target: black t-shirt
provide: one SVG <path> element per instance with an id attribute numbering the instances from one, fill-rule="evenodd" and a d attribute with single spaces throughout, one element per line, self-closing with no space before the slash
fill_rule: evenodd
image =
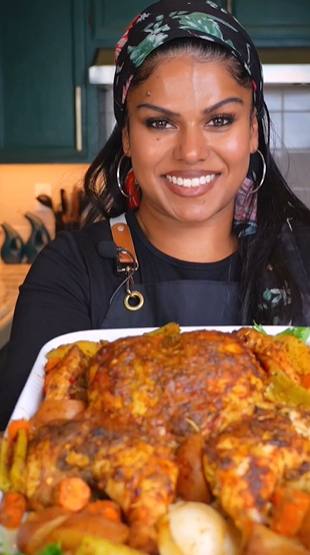
<path id="1" fill-rule="evenodd" d="M 137 254 L 140 266 L 138 273 L 134 280 L 144 283 L 156 283 L 165 281 L 186 280 L 194 280 L 227 281 L 238 281 L 239 277 L 238 252 L 218 262 L 210 263 L 201 263 L 181 261 L 165 254 L 154 247 L 143 233 L 137 221 L 133 212 L 127 213 L 127 221 L 131 231 Z"/>
<path id="2" fill-rule="evenodd" d="M 115 261 L 100 255 L 98 249 L 99 242 L 112 240 L 109 222 L 103 221 L 91 225 L 76 232 L 62 232 L 41 251 L 31 268 L 21 289 L 15 311 L 7 362 L 5 370 L 0 376 L 0 430 L 4 428 L 40 350 L 45 343 L 56 336 L 74 331 L 99 328 L 108 309 L 109 301 L 119 282 L 115 273 Z M 166 281 L 183 280 L 193 280 L 238 281 L 239 277 L 238 253 L 216 263 L 196 263 L 181 261 L 164 254 L 151 245 L 141 230 L 133 212 L 129 212 L 126 218 L 131 231 L 140 268 L 135 275 L 135 282 L 150 284 Z"/>

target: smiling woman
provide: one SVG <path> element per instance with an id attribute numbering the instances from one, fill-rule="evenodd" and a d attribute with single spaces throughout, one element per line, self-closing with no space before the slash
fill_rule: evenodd
<path id="1" fill-rule="evenodd" d="M 123 132 L 123 151 L 130 158 L 142 193 L 140 208 L 137 214 L 139 224 L 153 245 L 170 256 L 193 262 L 215 262 L 231 255 L 237 248 L 237 241 L 232 226 L 235 197 L 247 174 L 250 157 L 258 148 L 258 131 L 257 118 L 253 116 L 252 91 L 238 84 L 222 63 L 198 60 L 193 42 L 192 53 L 188 52 L 176 57 L 175 52 L 181 49 L 174 46 L 174 55 L 166 55 L 149 77 L 140 86 L 129 91 L 127 103 L 127 122 Z M 210 229 L 217 230 L 210 242 Z M 209 51 L 202 59 L 211 56 Z"/>
<path id="2" fill-rule="evenodd" d="M 60 233 L 38 256 L 21 289 L 14 319 L 6 370 L 0 377 L 1 426 L 5 424 L 42 345 L 56 335 L 81 329 L 161 326 L 173 321 L 182 325 L 203 326 L 253 324 L 277 324 L 310 325 L 310 212 L 291 192 L 270 153 L 269 142 L 270 120 L 264 100 L 261 66 L 257 51 L 249 36 L 232 15 L 208 0 L 161 0 L 147 7 L 135 18 L 117 45 L 115 55 L 114 110 L 117 123 L 111 136 L 86 173 L 85 190 L 92 205 L 85 225 L 80 231 Z"/>

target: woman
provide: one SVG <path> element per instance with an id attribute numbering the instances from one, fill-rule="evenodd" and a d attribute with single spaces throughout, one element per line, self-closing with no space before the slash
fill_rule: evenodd
<path id="1" fill-rule="evenodd" d="M 39 255 L 21 289 L 15 313 L 6 371 L 1 378 L 1 426 L 5 425 L 40 348 L 53 337 L 70 331 L 93 328 L 119 328 L 163 325 L 173 320 L 183 325 L 273 324 L 310 325 L 310 261 L 308 245 L 310 240 L 310 212 L 291 192 L 273 160 L 269 148 L 269 116 L 264 102 L 261 66 L 256 49 L 247 34 L 232 16 L 211 2 L 200 0 L 162 0 L 149 7 L 135 19 L 116 47 L 116 70 L 114 86 L 114 101 L 117 124 L 109 140 L 87 172 L 85 188 L 92 205 L 86 226 L 81 231 L 60 233 Z"/>

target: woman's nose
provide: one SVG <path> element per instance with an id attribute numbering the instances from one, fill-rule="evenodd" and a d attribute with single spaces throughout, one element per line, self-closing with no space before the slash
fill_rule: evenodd
<path id="1" fill-rule="evenodd" d="M 203 129 L 194 126 L 190 127 L 187 127 L 179 131 L 177 135 L 175 148 L 174 151 L 175 160 L 182 160 L 189 164 L 193 164 L 207 158 L 209 154 L 209 148 L 205 131 Z"/>

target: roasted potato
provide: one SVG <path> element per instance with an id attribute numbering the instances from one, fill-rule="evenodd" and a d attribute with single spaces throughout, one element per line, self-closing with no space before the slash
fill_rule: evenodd
<path id="1" fill-rule="evenodd" d="M 202 453 L 204 441 L 201 435 L 197 433 L 185 439 L 179 448 L 177 455 L 177 462 L 179 470 L 177 485 L 177 495 L 186 501 L 194 501 L 198 502 L 209 503 L 211 499 L 211 495 L 204 473 L 202 459 Z"/>
<path id="2" fill-rule="evenodd" d="M 34 513 L 30 513 L 27 520 L 21 525 L 17 534 L 17 545 L 20 551 L 26 555 L 32 555 L 37 552 L 45 545 L 45 538 L 53 529 L 60 525 L 69 518 L 71 513 L 60 507 L 50 507 Z"/>
<path id="3" fill-rule="evenodd" d="M 165 516 L 159 521 L 158 526 L 158 544 L 160 555 L 183 555 L 183 553 L 174 541 L 171 533 L 168 516 Z"/>
<path id="4" fill-rule="evenodd" d="M 266 527 L 261 525 L 254 525 L 253 530 L 245 549 L 242 555 L 309 555 L 309 553 L 301 543 L 297 540 L 286 538 L 277 534 Z"/>
<path id="5" fill-rule="evenodd" d="M 107 342 L 105 341 L 94 342 L 92 341 L 81 340 L 73 343 L 80 348 L 84 355 L 91 357 Z M 69 351 L 73 344 L 65 344 L 53 349 L 48 353 L 46 355 L 47 360 L 56 359 L 61 360 Z"/>
<path id="6" fill-rule="evenodd" d="M 180 502 L 170 505 L 168 515 L 160 520 L 158 524 L 158 544 L 160 555 L 240 555 L 241 543 L 241 536 L 234 526 L 229 522 L 215 509 L 209 505 L 203 503 L 189 502 Z"/>
<path id="7" fill-rule="evenodd" d="M 142 551 L 138 551 L 126 545 L 118 544 L 113 543 L 107 540 L 90 536 L 85 536 L 79 548 L 75 553 L 75 555 L 144 555 Z"/>
<path id="8" fill-rule="evenodd" d="M 51 544 L 55 544 L 59 543 L 64 551 L 69 550 L 75 550 L 79 548 L 83 539 L 87 535 L 108 540 L 116 544 L 120 544 L 125 543 L 128 537 L 128 527 L 124 524 L 111 521 L 104 518 L 100 515 L 92 515 L 82 511 L 71 516 L 64 522 L 55 528 L 45 537 L 44 546 Z"/>

